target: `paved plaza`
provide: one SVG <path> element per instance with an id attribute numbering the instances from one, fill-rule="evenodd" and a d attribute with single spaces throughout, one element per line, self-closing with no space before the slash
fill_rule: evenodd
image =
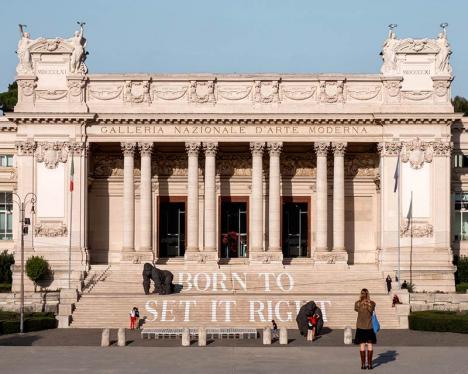
<path id="1" fill-rule="evenodd" d="M 181 347 L 180 339 L 149 340 L 141 339 L 138 331 L 127 331 L 127 347 L 117 347 L 115 342 L 117 337 L 117 330 L 111 330 L 111 347 L 100 348 L 100 329 L 57 329 L 30 333 L 0 336 L 1 365 L 0 373 L 133 373 L 286 373 L 361 373 L 357 346 L 343 346 L 343 330 L 328 330 L 314 343 L 308 342 L 294 330 L 289 330 L 289 346 L 281 346 L 275 341 L 272 346 L 262 346 L 262 338 L 249 340 L 216 340 L 209 342 L 207 347 L 199 348 L 194 341 L 191 347 Z M 466 374 L 468 365 L 468 334 L 422 332 L 407 330 L 384 330 L 379 333 L 379 344 L 375 347 L 374 361 L 375 371 L 381 373 L 437 373 Z"/>

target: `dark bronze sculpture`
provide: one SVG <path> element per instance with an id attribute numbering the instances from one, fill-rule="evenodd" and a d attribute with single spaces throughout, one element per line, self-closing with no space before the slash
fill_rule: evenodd
<path id="1" fill-rule="evenodd" d="M 296 318 L 297 325 L 300 332 L 302 336 L 307 336 L 308 325 L 308 321 L 307 317 L 313 316 L 314 314 L 318 314 L 320 318 L 318 319 L 316 335 L 319 335 L 323 327 L 324 322 L 323 321 L 323 317 L 322 312 L 320 308 L 316 306 L 315 302 L 311 301 L 301 307 L 299 312 Z"/>
<path id="2" fill-rule="evenodd" d="M 156 293 L 162 295 L 172 294 L 174 292 L 173 275 L 170 271 L 158 269 L 149 263 L 145 263 L 144 268 L 142 273 L 143 277 L 143 288 L 146 295 L 148 295 L 150 292 L 151 279 L 154 283 L 154 289 L 153 293 Z"/>

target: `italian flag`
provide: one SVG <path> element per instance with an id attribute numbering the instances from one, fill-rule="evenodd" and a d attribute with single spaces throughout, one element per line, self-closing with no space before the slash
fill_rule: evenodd
<path id="1" fill-rule="evenodd" d="M 74 158 L 72 155 L 71 159 L 70 174 L 70 180 L 69 189 L 71 193 L 74 189 Z"/>

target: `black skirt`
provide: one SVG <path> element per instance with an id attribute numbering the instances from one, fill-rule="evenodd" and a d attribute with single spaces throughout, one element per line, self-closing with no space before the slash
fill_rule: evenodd
<path id="1" fill-rule="evenodd" d="M 376 344 L 377 340 L 376 335 L 373 329 L 361 329 L 357 328 L 356 331 L 354 342 L 356 344 L 369 343 Z"/>

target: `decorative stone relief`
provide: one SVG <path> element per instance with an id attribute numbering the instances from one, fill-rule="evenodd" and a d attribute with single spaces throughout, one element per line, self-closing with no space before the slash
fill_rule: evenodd
<path id="1" fill-rule="evenodd" d="M 313 86 L 308 87 L 306 86 L 282 86 L 281 90 L 282 94 L 283 95 L 287 98 L 293 100 L 306 100 L 310 98 L 315 94 L 317 87 Z"/>
<path id="2" fill-rule="evenodd" d="M 34 91 L 37 86 L 35 79 L 22 79 L 17 81 L 18 86 L 22 95 L 26 96 L 30 96 L 33 95 Z"/>
<path id="3" fill-rule="evenodd" d="M 35 150 L 36 150 L 36 143 L 33 141 L 28 140 L 26 141 L 19 141 L 15 142 L 15 145 L 18 155 L 31 156 L 33 155 Z"/>
<path id="4" fill-rule="evenodd" d="M 36 90 L 36 97 L 45 100 L 49 101 L 52 100 L 59 100 L 64 98 L 67 96 L 68 92 L 67 90 Z"/>
<path id="5" fill-rule="evenodd" d="M 153 89 L 153 95 L 158 98 L 164 100 L 172 101 L 180 99 L 186 94 L 187 90 L 187 86 L 158 86 Z"/>
<path id="6" fill-rule="evenodd" d="M 401 150 L 402 148 L 402 142 L 396 141 L 392 141 L 390 142 L 384 142 L 378 143 L 377 148 L 382 157 L 385 156 L 397 156 Z"/>
<path id="7" fill-rule="evenodd" d="M 215 103 L 216 101 L 214 90 L 214 81 L 198 82 L 200 81 L 191 81 L 189 91 L 189 101 L 196 103 Z"/>
<path id="8" fill-rule="evenodd" d="M 385 80 L 387 81 L 383 81 L 383 85 L 387 92 L 388 96 L 393 97 L 397 97 L 400 95 L 401 85 L 401 81 L 399 80 Z"/>
<path id="9" fill-rule="evenodd" d="M 213 142 L 206 142 L 208 143 L 203 143 L 203 147 L 205 154 L 206 155 L 210 155 L 215 156 L 217 152 L 218 148 L 218 144 Z"/>
<path id="10" fill-rule="evenodd" d="M 85 86 L 85 82 L 82 80 L 69 80 L 67 84 L 68 84 L 69 92 L 71 96 L 79 96 L 82 94 L 82 90 Z"/>
<path id="11" fill-rule="evenodd" d="M 270 155 L 277 156 L 279 156 L 280 155 L 282 150 L 283 144 L 282 142 L 270 142 L 267 144 L 268 150 Z"/>
<path id="12" fill-rule="evenodd" d="M 435 80 L 433 84 L 434 90 L 435 95 L 439 97 L 443 97 L 447 95 L 451 84 L 451 81 L 449 80 Z"/>
<path id="13" fill-rule="evenodd" d="M 230 100 L 241 100 L 247 98 L 250 93 L 252 89 L 252 86 L 218 86 L 217 89 L 218 95 L 225 99 Z"/>
<path id="14" fill-rule="evenodd" d="M 265 143 L 261 142 L 250 142 L 250 148 L 252 155 L 257 155 L 262 156 L 265 147 Z"/>
<path id="15" fill-rule="evenodd" d="M 122 84 L 121 86 L 113 87 L 104 87 L 100 88 L 98 87 L 94 88 L 94 87 L 88 89 L 90 96 L 98 100 L 104 100 L 102 101 L 112 100 L 117 98 L 121 95 L 123 87 L 124 87 Z"/>
<path id="16" fill-rule="evenodd" d="M 123 176 L 123 159 L 121 155 L 115 154 L 109 154 L 97 154 L 93 155 L 93 176 L 99 177 Z"/>
<path id="17" fill-rule="evenodd" d="M 35 151 L 37 162 L 44 163 L 45 167 L 49 169 L 54 169 L 58 166 L 59 162 L 66 163 L 68 159 L 69 151 L 69 143 L 65 142 L 38 142 L 37 147 Z"/>
<path id="18" fill-rule="evenodd" d="M 432 142 L 433 154 L 437 157 L 450 157 L 453 148 L 453 144 L 451 142 L 437 141 L 436 142 Z"/>
<path id="19" fill-rule="evenodd" d="M 36 237 L 63 237 L 67 236 L 67 227 L 64 223 L 60 222 L 53 222 L 45 223 L 47 222 L 42 222 L 34 226 L 34 232 Z"/>
<path id="20" fill-rule="evenodd" d="M 314 148 L 317 155 L 318 156 L 322 157 L 326 157 L 328 155 L 328 151 L 330 147 L 330 145 L 329 143 L 321 142 L 317 142 L 315 143 L 314 144 Z"/>
<path id="21" fill-rule="evenodd" d="M 339 156 L 343 157 L 344 156 L 346 151 L 347 143 L 333 142 L 331 145 L 332 150 L 334 154 L 334 156 Z"/>
<path id="22" fill-rule="evenodd" d="M 428 163 L 432 162 L 433 156 L 433 151 L 432 144 L 427 142 L 422 142 L 418 137 L 416 139 L 410 142 L 404 142 L 402 147 L 401 154 L 401 161 L 405 163 L 409 162 L 411 167 L 414 169 L 421 169 L 425 161 Z"/>
<path id="23" fill-rule="evenodd" d="M 201 144 L 198 142 L 186 142 L 185 144 L 185 148 L 188 155 L 191 156 L 198 156 L 199 151 L 200 147 Z"/>
<path id="24" fill-rule="evenodd" d="M 137 145 L 136 142 L 121 142 L 121 146 L 122 152 L 124 156 L 134 156 L 134 153 Z"/>
<path id="25" fill-rule="evenodd" d="M 140 153 L 140 155 L 151 155 L 152 153 L 153 147 L 153 143 L 151 142 L 140 142 L 139 141 L 138 146 Z"/>
<path id="26" fill-rule="evenodd" d="M 87 156 L 89 149 L 89 145 L 84 142 L 70 142 L 69 145 L 69 152 L 71 155 L 78 156 Z"/>
<path id="27" fill-rule="evenodd" d="M 156 156 L 152 161 L 152 175 L 165 176 L 188 176 L 188 159 L 185 154 L 181 154 L 175 153 L 174 154 L 162 152 L 156 154 Z"/>
<path id="28" fill-rule="evenodd" d="M 217 174 L 223 176 L 251 176 L 251 156 L 246 153 L 225 153 L 223 152 L 218 155 L 217 163 L 216 161 Z"/>
<path id="29" fill-rule="evenodd" d="M 418 238 L 433 237 L 433 225 L 426 223 L 419 223 L 413 222 L 411 223 L 406 220 L 400 224 L 400 237 L 411 237 Z"/>
<path id="30" fill-rule="evenodd" d="M 262 81 L 255 81 L 254 86 L 254 93 L 253 98 L 254 102 L 261 103 L 275 103 L 279 102 L 279 82 L 277 81 L 266 82 Z"/>
<path id="31" fill-rule="evenodd" d="M 370 100 L 374 98 L 379 94 L 381 90 L 381 86 L 374 86 L 370 87 L 347 87 L 346 93 L 347 91 L 348 96 L 354 99 L 362 101 Z"/>
<path id="32" fill-rule="evenodd" d="M 401 93 L 403 94 L 401 95 L 406 99 L 414 101 L 422 101 L 428 99 L 432 96 L 432 91 L 409 91 Z"/>
<path id="33" fill-rule="evenodd" d="M 344 89 L 344 81 L 336 81 L 332 82 L 328 81 L 320 81 L 320 102 L 325 103 L 343 103 L 344 101 L 343 89 Z"/>
<path id="34" fill-rule="evenodd" d="M 141 103 L 145 102 L 149 104 L 152 102 L 150 94 L 150 81 L 135 82 L 131 81 L 126 81 L 125 83 L 124 98 L 126 102 L 135 103 Z"/>
<path id="35" fill-rule="evenodd" d="M 376 155 L 371 153 L 359 153 L 357 154 L 348 154 L 345 158 L 345 175 L 348 177 L 373 177 L 375 178 L 378 174 L 378 160 Z"/>
<path id="36" fill-rule="evenodd" d="M 315 159 L 312 154 L 308 155 L 303 153 L 291 153 L 287 152 L 289 153 L 284 153 L 280 160 L 281 174 L 282 177 L 296 177 L 301 176 L 312 177 L 316 175 L 316 164 Z"/>

